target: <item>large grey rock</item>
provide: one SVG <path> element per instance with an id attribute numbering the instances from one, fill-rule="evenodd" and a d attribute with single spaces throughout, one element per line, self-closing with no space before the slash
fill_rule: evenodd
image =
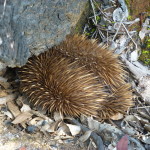
<path id="1" fill-rule="evenodd" d="M 21 66 L 25 64 L 27 60 L 31 55 L 31 53 L 38 54 L 50 47 L 59 43 L 64 39 L 66 35 L 70 33 L 71 28 L 76 25 L 77 21 L 79 20 L 82 13 L 88 0 L 6 0 L 6 7 L 4 4 L 5 0 L 1 0 L 0 3 L 0 43 L 0 61 L 3 61 L 7 65 L 12 67 Z"/>

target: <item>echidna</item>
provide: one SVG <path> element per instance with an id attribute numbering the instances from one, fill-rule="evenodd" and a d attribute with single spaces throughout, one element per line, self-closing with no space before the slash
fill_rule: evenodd
<path id="1" fill-rule="evenodd" d="M 59 45 L 54 47 L 43 53 L 38 56 L 34 56 L 29 59 L 26 65 L 21 68 L 19 72 L 20 79 L 21 83 L 21 90 L 28 98 L 31 103 L 36 106 L 42 106 L 42 108 L 47 110 L 51 112 L 57 111 L 63 114 L 73 116 L 79 116 L 80 114 L 89 115 L 106 119 L 119 112 L 123 113 L 130 107 L 133 105 L 132 100 L 130 85 L 125 82 L 125 72 L 120 61 L 118 59 L 112 52 L 105 49 L 99 46 L 96 41 L 91 40 L 87 39 L 83 36 L 76 35 L 74 36 L 68 36 L 64 42 Z"/>

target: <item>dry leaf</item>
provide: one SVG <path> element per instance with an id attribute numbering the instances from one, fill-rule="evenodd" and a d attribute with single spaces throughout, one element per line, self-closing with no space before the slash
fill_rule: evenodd
<path id="1" fill-rule="evenodd" d="M 55 132 L 57 129 L 61 121 L 61 120 L 54 122 L 51 124 L 49 129 L 48 132 Z"/>
<path id="2" fill-rule="evenodd" d="M 93 131 L 89 130 L 85 132 L 84 135 L 82 135 L 79 139 L 80 142 L 84 142 L 89 139 L 90 136 L 92 132 Z"/>
<path id="3" fill-rule="evenodd" d="M 54 140 L 56 140 L 60 143 L 65 143 L 62 141 L 63 142 L 59 141 L 62 139 L 63 140 L 68 139 L 72 139 L 73 137 L 68 135 L 62 136 L 57 135 L 57 136 L 54 137 Z"/>
<path id="4" fill-rule="evenodd" d="M 135 116 L 140 122 L 144 124 L 149 123 L 149 120 L 140 116 L 136 114 Z"/>
<path id="5" fill-rule="evenodd" d="M 58 112 L 54 112 L 54 120 L 56 121 L 63 120 L 63 116 L 60 116 L 62 115 Z"/>
<path id="6" fill-rule="evenodd" d="M 134 75 L 136 79 L 139 79 L 145 76 L 150 75 L 150 69 L 149 71 L 148 67 L 144 66 L 140 63 L 137 61 L 136 61 L 132 63 L 128 61 L 125 57 L 126 56 L 121 55 L 121 56 L 123 60 L 126 64 L 128 68 Z"/>
<path id="7" fill-rule="evenodd" d="M 14 96 L 16 95 L 12 94 L 10 95 L 9 95 L 5 97 L 1 97 L 0 100 L 0 104 L 5 104 L 5 106 L 7 102 L 12 100 L 16 97 Z"/>
<path id="8" fill-rule="evenodd" d="M 150 132 L 150 124 L 145 124 L 144 127 L 145 130 L 149 132 Z"/>
<path id="9" fill-rule="evenodd" d="M 24 112 L 22 113 L 15 118 L 16 119 L 11 122 L 14 124 L 16 124 L 21 123 L 26 120 L 32 116 L 32 114 L 28 112 Z"/>
<path id="10" fill-rule="evenodd" d="M 126 135 L 122 137 L 119 142 L 118 141 L 116 148 L 117 146 L 117 150 L 128 150 L 128 136 Z"/>
<path id="11" fill-rule="evenodd" d="M 56 133 L 58 134 L 56 135 L 62 136 L 66 136 L 68 134 L 69 130 L 68 126 L 64 124 L 64 125 L 59 128 Z"/>
<path id="12" fill-rule="evenodd" d="M 20 123 L 23 128 L 26 129 L 27 127 L 27 125 L 25 121 L 21 123 Z"/>
<path id="13" fill-rule="evenodd" d="M 18 116 L 21 112 L 20 112 L 19 108 L 15 105 L 13 101 L 8 101 L 10 102 L 7 102 L 8 109 L 10 110 L 14 117 Z"/>
<path id="14" fill-rule="evenodd" d="M 30 106 L 26 104 L 23 104 L 22 108 L 21 109 L 20 108 L 21 112 L 27 112 L 31 110 Z"/>
<path id="15" fill-rule="evenodd" d="M 139 36 L 142 41 L 143 41 L 143 40 L 145 36 L 145 32 L 141 30 L 139 33 Z"/>
<path id="16" fill-rule="evenodd" d="M 148 112 L 147 114 L 146 108 L 147 110 L 146 106 L 145 109 L 138 109 L 138 114 L 139 112 L 140 116 L 146 119 L 150 120 L 150 116 Z"/>
<path id="17" fill-rule="evenodd" d="M 127 11 L 126 5 L 124 5 L 124 9 L 125 7 L 126 9 L 123 10 L 123 9 L 119 7 L 114 10 L 113 13 L 113 20 L 116 22 L 121 22 L 123 17 L 123 19 L 126 19 L 128 16 L 128 9 Z"/>
<path id="18" fill-rule="evenodd" d="M 149 29 L 148 31 L 149 22 L 149 18 L 148 17 L 144 20 L 146 21 L 143 23 L 141 31 L 139 32 L 139 36 L 141 39 L 141 41 L 143 41 L 145 37 L 145 35 L 150 33 Z"/>
<path id="19" fill-rule="evenodd" d="M 87 118 L 88 123 L 88 127 L 92 130 L 97 130 L 98 131 L 100 127 L 100 122 L 98 122 L 98 121 L 93 119 L 90 117 Z"/>
<path id="20" fill-rule="evenodd" d="M 150 93 L 149 95 L 150 91 L 150 75 L 146 76 L 145 76 L 139 79 L 139 83 L 137 89 L 138 93 L 140 93 L 140 94 L 143 98 L 146 103 L 149 104 L 150 104 Z"/>
<path id="21" fill-rule="evenodd" d="M 99 132 L 104 132 L 105 130 L 105 133 L 104 134 L 108 132 L 111 133 L 112 132 L 117 135 L 120 134 L 121 136 L 122 132 L 122 131 L 115 127 L 107 123 L 101 123 L 95 120 L 90 117 L 87 118 L 88 123 L 88 127 L 92 130 L 97 130 Z"/>
<path id="22" fill-rule="evenodd" d="M 133 61 L 137 61 L 139 56 L 138 54 L 138 50 L 134 50 L 130 55 L 131 55 L 131 63 Z"/>
<path id="23" fill-rule="evenodd" d="M 56 133 L 59 135 L 64 134 L 62 135 L 66 135 L 70 134 L 70 129 L 69 128 L 65 123 L 61 122 L 59 126 L 59 128 Z"/>
<path id="24" fill-rule="evenodd" d="M 131 122 L 136 121 L 137 123 L 138 119 L 133 115 L 128 115 L 123 119 L 126 121 L 133 121 Z"/>
<path id="25" fill-rule="evenodd" d="M 47 123 L 43 126 L 42 126 L 40 130 L 43 131 L 51 132 L 52 131 L 48 129 L 50 129 L 50 124 Z"/>
<path id="26" fill-rule="evenodd" d="M 117 113 L 117 114 L 112 116 L 111 119 L 114 120 L 119 120 L 123 118 L 123 114 L 119 113 Z"/>
<path id="27" fill-rule="evenodd" d="M 121 124 L 121 129 L 126 133 L 130 135 L 138 135 L 139 133 L 136 129 L 128 124 L 128 123 L 125 122 Z"/>
<path id="28" fill-rule="evenodd" d="M 0 77 L 0 84 L 6 89 L 8 89 L 10 86 L 10 84 L 8 83 L 6 78 Z"/>
<path id="29" fill-rule="evenodd" d="M 81 127 L 76 125 L 68 124 L 66 124 L 69 128 L 70 131 L 73 136 L 74 136 L 80 133 L 81 129 Z"/>
<path id="30" fill-rule="evenodd" d="M 12 119 L 14 118 L 12 114 L 10 113 L 12 112 L 7 111 L 2 113 L 6 114 L 5 115 Z"/>
<path id="31" fill-rule="evenodd" d="M 8 95 L 8 94 L 5 89 L 0 89 L 0 97 L 4 97 Z"/>
<path id="32" fill-rule="evenodd" d="M 43 121 L 43 118 L 39 117 L 36 117 L 30 121 L 30 124 L 33 125 L 37 125 L 37 122 L 42 121 Z"/>
<path id="33" fill-rule="evenodd" d="M 142 135 L 142 141 L 147 144 L 150 144 L 150 136 L 148 135 Z"/>

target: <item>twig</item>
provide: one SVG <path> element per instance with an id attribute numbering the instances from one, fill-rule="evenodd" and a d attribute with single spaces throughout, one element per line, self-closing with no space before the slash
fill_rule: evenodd
<path id="1" fill-rule="evenodd" d="M 121 23 L 126 31 L 128 35 L 134 44 L 137 50 L 137 45 L 133 39 L 132 38 L 130 34 L 127 29 L 123 23 Z"/>
<path id="2" fill-rule="evenodd" d="M 135 143 L 137 144 L 135 145 L 139 146 L 137 147 L 141 149 L 139 150 L 145 150 L 145 149 L 139 141 L 134 138 L 133 138 L 129 136 L 128 135 L 129 140 Z"/>
<path id="3" fill-rule="evenodd" d="M 40 117 L 51 122 L 53 122 L 53 120 L 48 117 L 45 115 L 44 115 L 37 111 L 33 110 L 30 111 L 30 112 L 35 115 Z"/>
<path id="4" fill-rule="evenodd" d="M 123 19 L 124 21 L 124 16 L 120 22 L 118 29 L 115 34 L 112 40 L 113 41 L 114 41 L 120 29 Z"/>
<path id="5" fill-rule="evenodd" d="M 5 12 L 6 4 L 7 0 L 4 0 L 4 5 L 2 6 L 4 6 L 2 15 L 1 16 L 1 21 L 3 19 Z"/>
<path id="6" fill-rule="evenodd" d="M 94 15 L 95 23 L 97 25 L 96 15 L 94 5 L 92 0 L 90 0 L 93 11 Z"/>
<path id="7" fill-rule="evenodd" d="M 87 28 L 88 28 L 87 25 L 88 27 L 87 23 L 84 28 L 83 33 L 85 33 Z"/>
<path id="8" fill-rule="evenodd" d="M 131 108 L 129 109 L 140 109 L 138 108 L 142 109 L 145 108 L 149 108 L 150 106 L 143 106 L 143 107 Z"/>
<path id="9" fill-rule="evenodd" d="M 92 34 L 91 38 L 94 38 L 95 33 L 96 35 L 97 30 Z"/>
<path id="10" fill-rule="evenodd" d="M 99 34 L 104 42 L 104 39 L 106 39 L 105 35 L 103 34 L 101 30 L 98 29 Z"/>
<path id="11" fill-rule="evenodd" d="M 97 16 L 101 14 L 102 14 L 109 23 L 111 23 L 111 19 L 110 21 L 108 14 L 107 16 L 107 13 L 104 13 L 100 7 L 98 5 L 95 0 L 93 0 L 100 11 L 101 12 L 97 14 Z"/>

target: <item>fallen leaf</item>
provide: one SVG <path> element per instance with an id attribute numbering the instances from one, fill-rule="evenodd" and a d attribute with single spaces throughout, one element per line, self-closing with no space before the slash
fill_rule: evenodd
<path id="1" fill-rule="evenodd" d="M 146 35 L 144 31 L 140 31 L 139 34 L 140 40 L 141 38 L 142 42 L 145 36 Z"/>
<path id="2" fill-rule="evenodd" d="M 62 135 L 66 135 L 70 134 L 70 130 L 68 126 L 64 123 L 61 123 L 59 128 L 56 132 L 57 134 L 61 136 Z"/>
<path id="3" fill-rule="evenodd" d="M 131 63 L 133 61 L 137 61 L 139 56 L 138 54 L 138 50 L 134 50 L 131 54 Z"/>
<path id="4" fill-rule="evenodd" d="M 142 141 L 147 144 L 150 144 L 150 136 L 148 135 L 142 135 Z"/>
<path id="5" fill-rule="evenodd" d="M 13 94 L 9 95 L 5 97 L 0 97 L 0 104 L 5 104 L 5 106 L 7 102 L 12 100 L 16 97 L 14 96 L 16 95 Z"/>
<path id="6" fill-rule="evenodd" d="M 57 136 L 54 137 L 54 140 L 58 140 L 56 141 L 68 139 L 73 139 L 73 137 L 68 135 L 62 136 L 57 135 Z M 59 141 L 59 143 L 60 143 L 60 142 Z M 63 143 L 64 145 L 64 142 Z"/>
<path id="7" fill-rule="evenodd" d="M 98 121 L 93 119 L 90 117 L 87 118 L 88 123 L 88 127 L 92 130 L 97 130 L 98 131 L 100 127 L 100 122 L 98 122 Z"/>
<path id="8" fill-rule="evenodd" d="M 37 125 L 37 122 L 42 121 L 43 121 L 43 118 L 39 117 L 36 117 L 30 121 L 30 124 L 33 125 Z"/>
<path id="9" fill-rule="evenodd" d="M 128 115 L 123 119 L 126 121 L 136 121 L 137 123 L 138 119 L 133 115 Z"/>
<path id="10" fill-rule="evenodd" d="M 21 112 L 27 112 L 31 110 L 30 106 L 26 104 L 23 104 L 22 108 L 21 109 L 20 108 Z"/>
<path id="11" fill-rule="evenodd" d="M 8 111 L 2 113 L 6 114 L 5 115 L 12 119 L 14 118 L 12 114 Z"/>
<path id="12" fill-rule="evenodd" d="M 81 127 L 76 125 L 68 124 L 66 124 L 69 128 L 70 131 L 73 136 L 74 136 L 80 133 L 81 129 Z"/>
<path id="13" fill-rule="evenodd" d="M 52 131 L 48 129 L 50 129 L 50 124 L 46 123 L 48 124 L 43 125 L 40 129 L 40 131 L 45 131 L 50 132 Z"/>
<path id="14" fill-rule="evenodd" d="M 150 124 L 145 124 L 144 127 L 145 130 L 149 132 L 150 132 Z"/>
<path id="15" fill-rule="evenodd" d="M 67 131 L 67 127 L 65 126 L 63 126 L 59 128 L 56 133 L 57 133 L 58 136 L 66 136 L 67 134 L 66 129 Z M 69 129 L 68 128 L 68 130 L 69 130 Z"/>
<path id="16" fill-rule="evenodd" d="M 50 128 L 49 127 L 48 132 L 51 132 L 49 133 L 54 132 L 57 130 L 57 129 L 61 121 L 60 119 L 59 121 L 58 121 L 51 123 Z"/>
<path id="17" fill-rule="evenodd" d="M 6 78 L 2 77 L 0 77 L 0 84 L 6 89 L 8 89 L 10 86 L 10 84 L 8 83 Z"/>
<path id="18" fill-rule="evenodd" d="M 123 118 L 123 114 L 119 113 L 117 113 L 117 114 L 112 116 L 111 119 L 114 120 L 119 120 Z"/>
<path id="19" fill-rule="evenodd" d="M 89 130 L 85 132 L 84 135 L 82 135 L 79 139 L 80 142 L 84 142 L 89 139 L 90 136 L 92 132 L 93 131 Z"/>
<path id="20" fill-rule="evenodd" d="M 28 112 L 24 112 L 22 113 L 15 118 L 12 122 L 14 124 L 15 124 L 21 123 L 26 120 L 32 116 L 32 114 Z"/>
<path id="21" fill-rule="evenodd" d="M 63 118 L 63 116 L 58 112 L 54 112 L 54 120 L 56 121 L 64 119 Z"/>
<path id="22" fill-rule="evenodd" d="M 123 136 L 117 144 L 116 148 L 118 149 L 116 150 L 128 150 L 128 135 L 124 135 L 126 136 Z"/>
<path id="23" fill-rule="evenodd" d="M 1 89 L 0 89 L 0 97 L 4 97 L 8 95 L 9 94 L 5 91 L 7 90 Z"/>
<path id="24" fill-rule="evenodd" d="M 14 117 L 18 116 L 21 112 L 20 112 L 19 108 L 15 105 L 13 101 L 8 101 L 10 102 L 7 102 L 8 109 L 10 110 Z"/>

